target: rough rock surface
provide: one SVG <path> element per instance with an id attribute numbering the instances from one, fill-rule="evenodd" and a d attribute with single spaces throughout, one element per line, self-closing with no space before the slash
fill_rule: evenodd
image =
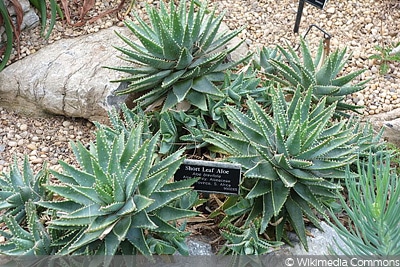
<path id="1" fill-rule="evenodd" d="M 332 249 L 335 253 L 339 255 L 343 255 L 343 252 L 338 248 L 345 249 L 346 245 L 344 243 L 340 238 L 336 232 L 331 226 L 326 223 L 322 221 L 320 224 L 323 231 L 316 228 L 312 228 L 308 229 L 310 233 L 307 239 L 309 249 L 307 252 L 304 248 L 299 242 L 298 238 L 294 235 L 290 238 L 293 240 L 294 246 L 292 247 L 285 245 L 279 250 L 275 253 L 278 255 L 331 255 L 330 249 Z"/>
<path id="2" fill-rule="evenodd" d="M 120 84 L 109 82 L 117 77 L 117 73 L 103 66 L 120 66 L 123 61 L 117 57 L 116 50 L 110 44 L 121 46 L 123 42 L 115 35 L 114 30 L 123 31 L 127 28 L 112 27 L 91 35 L 87 35 L 71 39 L 63 39 L 49 45 L 37 52 L 12 64 L 0 72 L 0 106 L 16 110 L 22 111 L 31 115 L 39 115 L 45 113 L 84 118 L 94 121 L 105 121 L 107 117 L 107 105 L 105 100 L 110 91 L 115 90 Z"/>
<path id="3" fill-rule="evenodd" d="M 374 126 L 375 130 L 379 130 L 383 127 L 384 129 L 383 138 L 387 141 L 394 144 L 396 147 L 400 147 L 400 109 L 395 109 L 389 112 L 383 113 L 382 113 L 371 116 L 367 118 Z"/>
<path id="4" fill-rule="evenodd" d="M 212 248 L 210 244 L 196 239 L 195 238 L 191 238 L 186 241 L 188 247 L 189 253 L 189 255 L 196 256 L 202 256 L 209 255 L 213 255 Z"/>

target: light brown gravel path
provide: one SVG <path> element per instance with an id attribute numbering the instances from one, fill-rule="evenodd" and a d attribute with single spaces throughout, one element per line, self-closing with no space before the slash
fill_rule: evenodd
<path id="1" fill-rule="evenodd" d="M 13 162 L 15 156 L 20 163 L 26 154 L 35 171 L 41 168 L 42 164 L 46 161 L 49 167 L 58 170 L 58 160 L 63 160 L 69 163 L 75 162 L 69 146 L 69 141 L 80 141 L 87 145 L 93 138 L 93 134 L 94 126 L 90 122 L 83 120 L 60 117 L 42 118 L 29 118 L 6 110 L 0 107 L 0 171 L 9 171 L 9 164 Z"/>

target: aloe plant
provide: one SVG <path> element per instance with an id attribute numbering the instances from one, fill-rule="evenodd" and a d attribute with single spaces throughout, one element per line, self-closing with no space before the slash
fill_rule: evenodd
<path id="1" fill-rule="evenodd" d="M 207 110 L 207 95 L 223 97 L 223 93 L 218 89 L 215 83 L 223 80 L 223 72 L 236 66 L 251 57 L 249 55 L 238 61 L 226 62 L 228 54 L 235 50 L 240 44 L 226 50 L 226 44 L 240 32 L 242 28 L 230 32 L 226 31 L 222 32 L 218 31 L 223 18 L 223 13 L 215 17 L 215 11 L 208 14 L 204 4 L 195 12 L 195 0 L 191 1 L 187 11 L 186 0 L 181 0 L 176 8 L 172 0 L 168 10 L 164 2 L 160 1 L 160 10 L 147 6 L 147 12 L 149 16 L 150 24 L 147 23 L 134 12 L 137 24 L 129 20 L 125 24 L 139 40 L 141 44 L 136 43 L 120 33 L 116 33 L 130 48 L 115 47 L 125 55 L 125 59 L 134 65 L 125 67 L 107 67 L 115 70 L 125 72 L 128 76 L 119 80 L 129 82 L 129 86 L 125 89 L 117 91 L 116 94 L 125 94 L 134 93 L 140 95 L 135 101 L 146 107 L 163 101 L 163 111 L 168 110 L 184 100 L 203 110 Z"/>
<path id="2" fill-rule="evenodd" d="M 36 206 L 30 201 L 25 203 L 24 208 L 27 213 L 27 224 L 26 228 L 18 222 L 16 218 L 9 214 L 3 216 L 3 220 L 8 231 L 0 230 L 0 234 L 7 240 L 5 242 L 0 244 L 0 254 L 11 256 L 19 256 L 28 255 L 32 256 L 45 255 L 53 255 L 55 250 L 52 246 L 52 240 L 50 235 L 37 215 Z"/>
<path id="3" fill-rule="evenodd" d="M 345 57 L 348 49 L 337 50 L 331 53 L 328 57 L 324 59 L 324 48 L 322 42 L 319 46 L 315 57 L 313 58 L 306 42 L 302 39 L 300 43 L 302 58 L 299 57 L 294 49 L 290 47 L 287 50 L 280 46 L 277 46 L 280 53 L 284 57 L 285 61 L 272 58 L 267 62 L 276 70 L 272 74 L 267 71 L 265 75 L 287 87 L 292 91 L 299 87 L 304 91 L 307 91 L 309 87 L 313 87 L 313 94 L 316 101 L 326 96 L 326 104 L 328 105 L 337 102 L 336 107 L 336 114 L 342 116 L 348 116 L 345 112 L 350 110 L 355 112 L 362 107 L 345 103 L 346 96 L 359 91 L 363 89 L 368 80 L 352 84 L 354 80 L 366 70 L 364 69 L 358 70 L 343 76 L 340 76 L 349 58 Z"/>
<path id="4" fill-rule="evenodd" d="M 223 103 L 224 104 L 234 105 L 239 108 L 246 105 L 246 101 L 249 96 L 256 100 L 259 103 L 263 103 L 263 105 L 269 105 L 271 97 L 269 93 L 270 87 L 268 86 L 261 86 L 262 80 L 256 76 L 256 72 L 252 69 L 246 71 L 242 71 L 239 73 L 234 75 L 230 72 L 225 73 L 225 80 L 223 85 L 221 85 L 222 90 L 226 96 Z M 219 124 L 221 128 L 226 129 L 226 120 L 223 124 Z M 223 105 L 218 105 L 219 111 L 223 110 Z M 222 117 L 222 112 L 220 112 L 219 116 Z"/>
<path id="5" fill-rule="evenodd" d="M 91 144 L 88 150 L 82 143 L 71 143 L 72 148 L 78 162 L 80 169 L 61 161 L 63 172 L 51 171 L 59 182 L 46 185 L 48 190 L 60 197 L 52 201 L 41 201 L 37 204 L 55 212 L 57 216 L 50 221 L 49 228 L 60 231 L 71 231 L 75 233 L 66 245 L 56 253 L 61 254 L 98 254 L 103 255 L 126 254 L 138 254 L 151 255 L 155 253 L 173 253 L 177 250 L 182 254 L 189 254 L 183 240 L 188 234 L 173 223 L 177 220 L 198 214 L 185 208 L 176 207 L 176 201 L 191 192 L 191 186 L 197 179 L 191 179 L 177 182 L 173 182 L 173 175 L 183 160 L 182 156 L 183 150 L 178 151 L 165 158 L 161 158 L 157 153 L 157 149 L 160 133 L 156 134 L 149 139 L 142 138 L 149 135 L 144 131 L 146 123 L 138 121 L 127 135 L 124 131 L 110 131 L 109 127 L 99 125 L 96 134 L 96 142 Z M 158 246 L 153 246 L 155 239 Z"/>
<path id="6" fill-rule="evenodd" d="M 150 113 L 145 113 L 138 105 L 134 109 L 130 109 L 124 104 L 119 106 L 119 110 L 114 108 L 108 111 L 108 115 L 110 123 L 110 127 L 99 123 L 94 121 L 94 123 L 97 128 L 101 128 L 105 131 L 108 141 L 111 145 L 116 135 L 124 134 L 126 141 L 130 135 L 132 130 L 140 124 L 142 128 L 142 140 L 149 139 L 153 138 L 153 133 L 157 132 L 158 128 L 156 127 L 151 127 L 153 117 Z"/>
<path id="7" fill-rule="evenodd" d="M 246 255 L 262 255 L 270 252 L 272 248 L 277 247 L 284 244 L 281 242 L 273 241 L 269 241 L 264 239 L 260 237 L 258 233 L 257 228 L 252 222 L 248 228 L 244 229 L 236 227 L 233 225 L 228 225 L 227 230 L 222 230 L 221 234 L 227 241 L 219 252 L 221 254 Z"/>
<path id="8" fill-rule="evenodd" d="M 278 47 L 270 48 L 272 47 L 267 47 L 263 46 L 262 48 L 258 49 L 254 56 L 252 63 L 257 70 L 263 70 L 263 72 L 272 74 L 276 71 L 275 66 L 271 65 L 270 60 L 275 59 L 273 60 L 280 61 L 281 61 L 281 54 L 278 53 Z"/>
<path id="9" fill-rule="evenodd" d="M 32 202 L 42 200 L 46 200 L 51 198 L 51 194 L 44 189 L 43 184 L 47 182 L 49 174 L 46 168 L 46 164 L 44 164 L 41 170 L 35 175 L 32 170 L 27 157 L 25 157 L 21 173 L 16 158 L 11 168 L 10 172 L 1 174 L 0 177 L 0 210 L 3 210 L 5 215 L 13 216 L 17 223 L 21 224 L 26 218 L 25 204 L 28 202 Z"/>
<path id="10" fill-rule="evenodd" d="M 332 117 L 336 108 L 336 103 L 326 105 L 327 98 L 322 98 L 315 107 L 312 103 L 312 87 L 306 91 L 306 96 L 302 96 L 300 87 L 295 91 L 292 101 L 287 103 L 282 89 L 277 88 L 272 94 L 271 116 L 251 98 L 247 102 L 248 110 L 247 115 L 233 107 L 227 106 L 224 111 L 234 130 L 221 134 L 208 131 L 208 137 L 204 140 L 224 150 L 229 156 L 227 160 L 236 163 L 241 164 L 245 171 L 241 188 L 242 196 L 233 204 L 226 206 L 224 212 L 233 220 L 246 214 L 246 226 L 258 217 L 262 217 L 259 232 L 264 234 L 271 220 L 276 226 L 276 234 L 277 240 L 281 240 L 284 230 L 284 223 L 288 221 L 299 237 L 303 245 L 307 249 L 306 233 L 304 224 L 303 216 L 307 217 L 314 225 L 319 226 L 318 217 L 314 215 L 314 210 L 323 215 L 325 211 L 323 201 L 336 198 L 336 189 L 340 188 L 338 182 L 346 178 L 346 171 L 345 167 L 355 161 L 358 147 L 352 140 L 360 134 L 347 127 L 345 121 L 332 122 Z"/>

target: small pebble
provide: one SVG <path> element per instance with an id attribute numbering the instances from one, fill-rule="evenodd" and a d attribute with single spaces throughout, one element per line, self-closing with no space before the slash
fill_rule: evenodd
<path id="1" fill-rule="evenodd" d="M 360 106 L 364 106 L 365 104 L 364 100 L 361 100 L 357 102 L 357 105 Z"/>
<path id="2" fill-rule="evenodd" d="M 17 147 L 18 145 L 19 144 L 15 141 L 9 141 L 8 144 L 8 146 L 13 147 Z"/>
<path id="3" fill-rule="evenodd" d="M 25 124 L 21 124 L 23 125 L 20 125 L 19 129 L 22 131 L 26 131 L 28 128 L 29 127 Z"/>
<path id="4" fill-rule="evenodd" d="M 36 164 L 42 163 L 43 161 L 43 159 L 41 158 L 35 158 L 31 160 L 31 163 Z"/>
<path id="5" fill-rule="evenodd" d="M 37 150 L 37 146 L 34 144 L 28 144 L 27 147 L 28 149 L 33 150 Z"/>
<path id="6" fill-rule="evenodd" d="M 331 7 L 327 9 L 326 12 L 332 14 L 334 14 L 336 11 L 337 10 L 333 7 Z"/>

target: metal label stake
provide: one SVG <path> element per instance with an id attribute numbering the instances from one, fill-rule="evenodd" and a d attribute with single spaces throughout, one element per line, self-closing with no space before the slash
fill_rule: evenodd
<path id="1" fill-rule="evenodd" d="M 294 29 L 294 33 L 298 33 L 301 19 L 302 15 L 305 2 L 305 0 L 300 0 L 299 3 L 298 9 L 297 13 L 296 18 Z"/>
<path id="2" fill-rule="evenodd" d="M 327 1 L 328 0 L 299 0 L 299 4 L 297 13 L 296 18 L 294 29 L 294 33 L 298 33 L 299 29 L 299 27 L 302 15 L 305 2 L 306 2 L 320 9 L 323 9 Z"/>

